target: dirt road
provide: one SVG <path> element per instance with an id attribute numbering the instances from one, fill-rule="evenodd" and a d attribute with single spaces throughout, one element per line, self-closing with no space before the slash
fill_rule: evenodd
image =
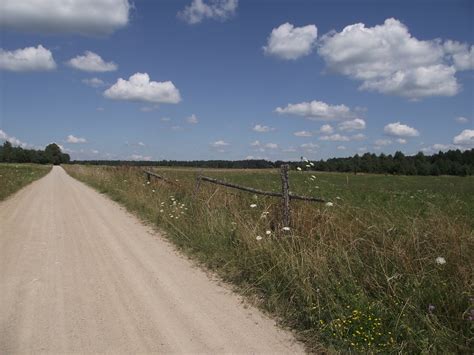
<path id="1" fill-rule="evenodd" d="M 53 353 L 79 352 L 138 353 L 156 352 L 165 353 L 285 353 L 304 352 L 302 346 L 294 341 L 290 333 L 278 329 L 274 322 L 252 307 L 243 307 L 239 297 L 210 279 L 205 273 L 177 254 L 169 244 L 116 204 L 90 188 L 68 176 L 62 168 L 55 166 L 49 175 L 30 185 L 0 205 L 0 353 L 48 352 Z"/>

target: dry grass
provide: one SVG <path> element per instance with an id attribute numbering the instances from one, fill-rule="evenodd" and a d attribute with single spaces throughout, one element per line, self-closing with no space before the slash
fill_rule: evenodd
<path id="1" fill-rule="evenodd" d="M 281 230 L 279 199 L 255 196 L 205 184 L 195 195 L 194 171 L 187 169 L 161 169 L 160 173 L 178 182 L 178 187 L 155 181 L 148 185 L 139 169 L 135 168 L 69 166 L 65 169 L 72 175 L 106 193 L 146 220 L 164 229 L 174 243 L 229 281 L 239 286 L 241 292 L 251 297 L 263 308 L 281 317 L 285 324 L 297 329 L 311 350 L 326 349 L 347 352 L 469 352 L 472 346 L 474 323 L 468 318 L 474 315 L 473 282 L 474 238 L 473 230 L 474 186 L 472 178 L 440 177 L 347 176 L 340 174 L 317 174 L 313 182 L 307 174 L 292 173 L 291 178 L 292 188 L 296 193 L 322 195 L 335 203 L 333 207 L 292 201 L 292 228 L 289 233 Z M 209 175 L 258 188 L 278 190 L 279 183 L 277 171 L 206 171 Z M 442 256 L 447 264 L 438 264 L 435 259 Z"/>
<path id="2" fill-rule="evenodd" d="M 32 164 L 14 164 L 2 163 L 0 166 L 0 201 L 12 194 L 31 182 L 44 176 L 51 170 L 51 166 Z"/>

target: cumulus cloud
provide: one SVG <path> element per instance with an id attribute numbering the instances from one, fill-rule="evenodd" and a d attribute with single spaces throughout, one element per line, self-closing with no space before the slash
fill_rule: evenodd
<path id="1" fill-rule="evenodd" d="M 330 134 L 334 132 L 334 128 L 330 125 L 329 124 L 325 124 L 320 127 L 320 132 L 326 134 Z"/>
<path id="2" fill-rule="evenodd" d="M 366 139 L 366 136 L 364 134 L 360 133 L 353 135 L 349 138 L 352 140 L 357 141 L 361 141 Z"/>
<path id="3" fill-rule="evenodd" d="M 91 78 L 83 79 L 82 82 L 87 85 L 93 87 L 100 87 L 105 85 L 105 82 L 102 80 L 98 78 L 94 77 L 95 78 Z"/>
<path id="4" fill-rule="evenodd" d="M 300 131 L 294 132 L 294 135 L 298 137 L 309 137 L 313 136 L 313 133 L 308 131 L 302 130 L 304 131 Z"/>
<path id="5" fill-rule="evenodd" d="M 250 146 L 257 147 L 261 145 L 260 141 L 258 140 L 256 140 L 252 142 L 251 141 Z"/>
<path id="6" fill-rule="evenodd" d="M 211 146 L 215 148 L 220 148 L 225 147 L 230 145 L 229 143 L 224 141 L 225 140 L 219 140 L 214 142 L 213 143 L 212 141 Z"/>
<path id="7" fill-rule="evenodd" d="M 474 130 L 472 129 L 465 129 L 458 135 L 453 138 L 453 143 L 459 145 L 469 147 L 474 147 Z"/>
<path id="8" fill-rule="evenodd" d="M 199 122 L 197 116 L 194 114 L 192 114 L 192 115 L 186 118 L 186 122 L 190 124 L 197 124 Z"/>
<path id="9" fill-rule="evenodd" d="M 461 71 L 462 70 L 474 70 L 474 46 L 469 47 L 466 43 L 461 43 L 456 41 L 448 40 L 443 45 L 445 51 L 447 55 L 452 57 L 453 63 L 456 69 Z"/>
<path id="10" fill-rule="evenodd" d="M 76 33 L 86 35 L 100 36 L 107 35 L 128 24 L 129 16 L 129 12 L 131 7 L 128 0 L 28 0 L 15 1 L 1 0 L 0 27 L 32 32 L 51 33 Z"/>
<path id="11" fill-rule="evenodd" d="M 104 92 L 104 96 L 111 99 L 117 100 L 138 101 L 154 103 L 166 103 L 175 104 L 181 101 L 180 92 L 171 81 L 161 82 L 150 81 L 150 76 L 146 73 L 136 73 L 127 80 L 119 78 L 116 83 L 109 88 Z"/>
<path id="12" fill-rule="evenodd" d="M 66 141 L 69 143 L 76 144 L 81 143 L 85 143 L 88 141 L 85 138 L 77 137 L 73 135 L 68 135 Z"/>
<path id="13" fill-rule="evenodd" d="M 11 51 L 7 51 L 0 48 L 0 69 L 19 72 L 26 71 L 48 71 L 56 68 L 56 64 L 53 58 L 51 51 L 45 48 L 41 44 L 36 47 L 28 47 Z"/>
<path id="14" fill-rule="evenodd" d="M 23 148 L 25 148 L 29 145 L 27 143 L 20 141 L 20 140 L 13 136 L 8 135 L 7 133 L 0 129 L 0 140 L 8 141 L 14 146 L 19 146 Z"/>
<path id="15" fill-rule="evenodd" d="M 400 122 L 397 122 L 388 124 L 384 127 L 384 131 L 387 135 L 399 137 L 414 137 L 419 136 L 419 132 L 414 128 L 404 124 L 401 124 Z"/>
<path id="16" fill-rule="evenodd" d="M 257 124 L 251 129 L 254 131 L 261 133 L 266 133 L 275 130 L 274 128 L 268 126 Z"/>
<path id="17" fill-rule="evenodd" d="M 455 119 L 458 123 L 465 124 L 469 122 L 469 119 L 465 117 L 459 116 L 461 117 L 458 117 Z"/>
<path id="18" fill-rule="evenodd" d="M 315 25 L 309 25 L 301 27 L 295 27 L 289 23 L 285 23 L 273 29 L 267 41 L 267 45 L 263 47 L 265 54 L 271 55 L 288 60 L 294 60 L 307 55 L 311 53 L 315 45 L 317 37 L 317 29 Z"/>
<path id="19" fill-rule="evenodd" d="M 85 51 L 84 55 L 75 57 L 71 59 L 67 62 L 68 65 L 76 69 L 89 72 L 108 72 L 117 70 L 118 66 L 113 62 L 106 62 L 97 54 L 93 52 L 89 51 Z"/>
<path id="20" fill-rule="evenodd" d="M 406 144 L 407 142 L 407 140 L 403 138 L 399 138 L 395 140 L 400 144 Z"/>
<path id="21" fill-rule="evenodd" d="M 325 135 L 320 137 L 319 139 L 325 141 L 350 141 L 350 139 L 348 136 L 337 134 L 333 134 L 331 135 Z"/>
<path id="22" fill-rule="evenodd" d="M 310 150 L 319 148 L 319 145 L 314 143 L 305 143 L 300 145 L 300 147 L 303 149 Z"/>
<path id="23" fill-rule="evenodd" d="M 211 19 L 224 21 L 233 16 L 236 12 L 238 5 L 238 0 L 211 0 L 207 1 L 201 0 L 193 0 L 192 3 L 185 7 L 182 11 L 178 12 L 178 17 L 189 24 L 197 24 L 206 19 Z"/>
<path id="24" fill-rule="evenodd" d="M 384 146 L 392 144 L 392 141 L 389 139 L 377 139 L 374 143 L 375 145 L 381 147 L 379 146 Z"/>
<path id="25" fill-rule="evenodd" d="M 459 92 L 460 86 L 455 76 L 456 70 L 463 70 L 472 69 L 472 45 L 469 50 L 467 45 L 448 41 L 443 44 L 441 40 L 419 40 L 411 35 L 407 27 L 397 19 L 389 18 L 381 25 L 366 27 L 362 22 L 345 27 L 341 32 L 332 31 L 323 36 L 319 44 L 318 52 L 325 61 L 329 69 L 362 82 L 360 89 L 407 97 L 411 99 L 417 99 L 429 96 L 453 96 Z"/>
<path id="26" fill-rule="evenodd" d="M 342 122 L 338 125 L 339 130 L 343 131 L 347 131 L 362 130 L 366 128 L 366 124 L 364 120 L 359 118 Z"/>
<path id="27" fill-rule="evenodd" d="M 354 115 L 352 111 L 346 106 L 342 104 L 340 105 L 331 105 L 321 101 L 314 100 L 310 102 L 305 102 L 294 104 L 289 104 L 285 107 L 277 107 L 275 111 L 280 114 L 290 114 L 295 115 L 302 116 L 311 120 L 321 120 L 326 121 L 352 118 Z"/>

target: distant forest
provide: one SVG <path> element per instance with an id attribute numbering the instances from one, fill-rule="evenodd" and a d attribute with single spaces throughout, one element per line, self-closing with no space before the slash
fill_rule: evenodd
<path id="1" fill-rule="evenodd" d="M 111 165 L 146 166 L 185 167 L 208 168 L 247 168 L 258 169 L 279 167 L 283 164 L 289 164 L 292 169 L 299 167 L 308 170 L 335 172 L 396 174 L 401 175 L 456 175 L 461 176 L 474 175 L 474 149 L 464 151 L 452 150 L 427 156 L 421 152 L 413 156 L 406 156 L 401 152 L 397 152 L 393 155 L 366 153 L 360 156 L 357 153 L 354 157 L 338 158 L 333 158 L 325 160 L 312 161 L 314 166 L 306 167 L 309 163 L 301 162 L 294 162 L 258 160 L 240 160 L 236 161 L 218 160 L 183 161 L 172 160 L 152 161 L 137 161 L 105 160 L 73 161 L 74 164 Z"/>
<path id="2" fill-rule="evenodd" d="M 292 169 L 299 167 L 307 170 L 354 173 L 373 173 L 407 175 L 454 175 L 461 176 L 474 175 L 474 149 L 464 151 L 452 150 L 437 153 L 430 156 L 425 155 L 421 152 L 413 156 L 407 156 L 398 151 L 393 155 L 367 153 L 344 158 L 333 158 L 325 160 L 312 161 L 313 167 L 303 161 L 297 162 L 292 161 L 242 160 L 233 161 L 225 160 L 207 160 L 185 161 L 170 160 L 154 161 L 97 160 L 74 161 L 70 162 L 69 154 L 62 153 L 60 147 L 56 144 L 52 143 L 43 150 L 24 149 L 20 147 L 13 147 L 9 142 L 5 142 L 0 148 L 0 162 L 21 163 L 58 164 L 66 163 L 92 165 L 105 165 L 118 166 L 122 165 L 133 166 L 153 166 L 176 167 L 247 169 L 277 168 L 284 164 L 289 164 Z"/>
<path id="3" fill-rule="evenodd" d="M 10 142 L 6 141 L 0 148 L 0 162 L 13 163 L 26 163 L 49 164 L 58 165 L 62 163 L 70 163 L 70 157 L 68 154 L 62 153 L 60 147 L 54 143 L 50 144 L 43 150 L 26 149 L 19 147 L 14 147 Z"/>

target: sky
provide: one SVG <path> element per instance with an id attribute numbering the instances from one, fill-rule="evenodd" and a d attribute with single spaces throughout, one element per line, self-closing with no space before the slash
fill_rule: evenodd
<path id="1" fill-rule="evenodd" d="M 426 154 L 453 149 L 474 148 L 474 2 L 469 0 L 356 1 L 352 0 L 75 0 L 0 0 L 0 142 L 5 140 L 29 148 L 41 148 L 54 141 L 74 159 L 181 160 L 232 159 L 300 160 L 301 155 L 311 160 L 350 156 L 367 152 L 392 154 L 398 150 L 410 155 L 422 151 Z"/>

